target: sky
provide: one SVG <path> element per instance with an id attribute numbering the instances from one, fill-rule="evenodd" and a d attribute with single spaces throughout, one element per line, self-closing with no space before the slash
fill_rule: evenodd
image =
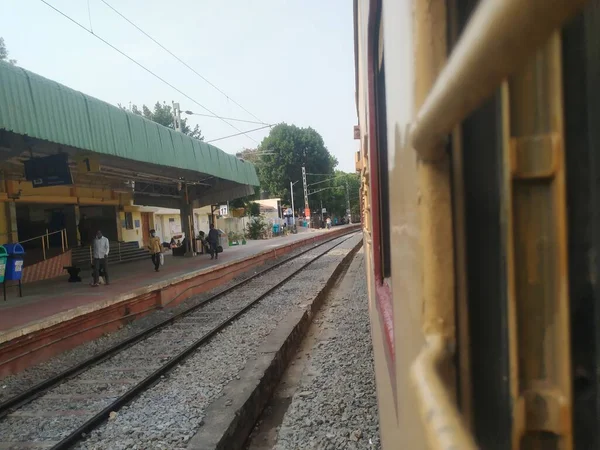
<path id="1" fill-rule="evenodd" d="M 302 127 L 312 127 L 322 135 L 328 149 L 339 161 L 338 170 L 354 172 L 354 153 L 359 148 L 353 137 L 353 126 L 357 123 L 355 103 L 352 4 L 351 0 L 180 0 L 173 2 L 162 0 L 104 0 L 228 95 L 224 96 L 120 17 L 100 0 L 45 0 L 161 77 L 186 95 L 179 93 L 46 5 L 40 0 L 2 0 L 0 19 L 0 34 L 4 39 L 10 55 L 22 67 L 112 104 L 153 105 L 156 101 L 179 102 L 182 109 L 210 115 L 206 108 L 216 115 L 247 120 L 257 120 L 232 102 L 237 102 L 262 121 L 271 124 L 284 122 Z M 192 126 L 199 124 L 206 141 L 240 132 L 218 119 L 184 115 Z M 254 147 L 269 133 L 267 129 L 248 134 L 256 141 L 244 135 L 219 141 L 212 144 L 230 153 Z M 242 131 L 261 126 L 240 122 L 229 122 Z"/>

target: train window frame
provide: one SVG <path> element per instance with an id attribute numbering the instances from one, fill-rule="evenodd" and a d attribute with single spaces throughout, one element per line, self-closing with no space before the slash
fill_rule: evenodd
<path id="1" fill-rule="evenodd" d="M 383 35 L 382 6 L 380 1 L 376 0 L 375 16 L 371 38 L 371 54 L 369 71 L 371 79 L 369 83 L 370 101 L 372 107 L 370 120 L 373 130 L 370 134 L 371 138 L 370 147 L 370 168 L 372 185 L 371 194 L 372 215 L 373 225 L 372 236 L 374 252 L 374 273 L 377 283 L 389 287 L 391 275 L 391 239 L 389 201 L 388 139 L 385 69 L 385 55 Z"/>
<path id="2" fill-rule="evenodd" d="M 385 81 L 382 9 L 381 0 L 371 0 L 371 5 L 367 37 L 368 107 L 368 157 L 370 185 L 369 193 L 371 224 L 370 234 L 372 259 L 372 272 L 375 291 L 375 305 L 382 324 L 385 353 L 390 379 L 396 379 L 395 352 L 394 314 L 391 284 L 391 231 L 389 227 L 389 180 L 387 158 L 387 116 L 385 96 L 385 90 L 381 91 Z M 397 406 L 396 386 L 393 382 L 392 391 Z"/>

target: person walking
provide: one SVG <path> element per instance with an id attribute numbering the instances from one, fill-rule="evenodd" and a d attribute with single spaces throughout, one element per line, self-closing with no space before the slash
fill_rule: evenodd
<path id="1" fill-rule="evenodd" d="M 160 240 L 160 238 L 156 236 L 156 232 L 153 228 L 150 232 L 150 237 L 148 245 L 148 248 L 151 254 L 153 264 L 154 262 L 155 271 L 159 273 L 161 260 L 162 246 Z"/>
<path id="2" fill-rule="evenodd" d="M 103 271 L 106 285 L 109 285 L 109 277 L 107 263 L 110 247 L 109 240 L 103 236 L 100 230 L 96 234 L 96 238 L 93 243 L 94 276 L 94 283 L 91 285 L 95 287 L 99 286 L 100 269 Z"/>
<path id="3" fill-rule="evenodd" d="M 207 237 L 207 241 L 210 247 L 211 259 L 218 259 L 218 254 L 217 249 L 219 238 L 219 234 L 218 230 L 215 229 L 214 224 L 211 223 L 209 227 L 210 229 Z"/>

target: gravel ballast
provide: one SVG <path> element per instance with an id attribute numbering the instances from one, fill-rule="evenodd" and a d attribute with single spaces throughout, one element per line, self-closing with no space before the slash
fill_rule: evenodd
<path id="1" fill-rule="evenodd" d="M 224 386 L 230 381 L 237 378 L 247 362 L 255 357 L 259 346 L 277 325 L 292 309 L 300 307 L 308 301 L 316 286 L 324 285 L 339 262 L 355 246 L 359 239 L 355 236 L 326 255 L 293 278 L 285 286 L 266 297 L 233 325 L 227 328 L 156 386 L 142 395 L 125 410 L 119 413 L 116 418 L 96 431 L 77 448 L 84 449 L 185 449 L 188 441 L 202 424 L 205 410 L 211 402 L 221 396 Z M 307 259 L 314 255 L 307 254 L 299 259 Z"/>
<path id="2" fill-rule="evenodd" d="M 283 287 L 270 294 L 233 324 L 222 331 L 193 355 L 128 406 L 111 415 L 109 422 L 92 433 L 79 447 L 90 449 L 161 449 L 184 448 L 187 441 L 201 425 L 204 410 L 212 400 L 220 397 L 223 386 L 235 378 L 261 342 L 290 310 L 309 298 L 314 284 L 325 283 L 335 266 L 358 240 L 355 235 L 292 279 Z M 148 340 L 149 345 L 120 354 L 110 361 L 113 367 L 109 370 L 106 363 L 53 390 L 51 394 L 67 398 L 67 402 L 57 402 L 57 409 L 63 410 L 70 405 L 67 397 L 86 392 L 113 397 L 120 394 L 141 377 L 134 370 L 141 367 L 157 365 L 161 355 L 167 358 L 192 340 L 197 338 L 214 325 L 214 318 L 221 315 L 221 320 L 318 254 L 346 238 L 344 237 L 311 251 L 261 278 L 261 282 L 250 285 L 227 295 L 189 317 L 192 327 L 182 327 L 186 334 L 180 337 L 171 329 L 166 333 L 160 332 Z M 32 403 L 0 425 L 0 435 L 12 436 L 12 440 L 55 441 L 65 436 L 53 426 L 36 428 L 27 413 L 44 414 L 53 408 L 52 403 L 43 398 Z M 94 398 L 90 398 L 74 407 L 74 414 L 60 419 L 61 426 L 81 423 L 90 416 L 78 415 L 77 410 L 99 405 Z M 113 380 L 110 384 L 96 382 L 107 379 Z M 79 390 L 78 382 L 86 388 Z"/>
<path id="3" fill-rule="evenodd" d="M 175 307 L 157 310 L 128 324 L 119 330 L 105 335 L 97 339 L 88 342 L 54 357 L 47 361 L 25 370 L 17 374 L 6 377 L 0 380 L 0 402 L 4 401 L 57 374 L 68 368 L 73 366 L 129 337 L 166 319 L 173 316 L 179 312 L 199 303 L 213 295 L 224 290 L 233 285 L 252 276 L 256 273 L 274 265 L 282 260 L 306 250 L 310 246 L 304 246 L 293 251 L 288 254 L 269 261 L 265 264 L 242 274 L 234 279 L 214 289 L 188 299 Z"/>
<path id="4" fill-rule="evenodd" d="M 321 449 L 379 449 L 380 445 L 373 354 L 370 332 L 366 279 L 364 271 L 364 254 L 362 248 L 355 258 L 343 280 L 314 322 L 313 327 L 316 331 L 310 349 L 304 349 L 300 358 L 307 359 L 291 403 L 286 412 L 277 434 L 274 450 Z"/>

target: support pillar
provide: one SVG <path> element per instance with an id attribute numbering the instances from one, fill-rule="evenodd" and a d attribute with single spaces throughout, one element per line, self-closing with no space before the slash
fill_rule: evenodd
<path id="1" fill-rule="evenodd" d="M 67 205 L 64 209 L 66 235 L 65 248 L 76 248 L 79 244 L 78 229 L 78 225 L 80 218 L 79 209 L 78 205 Z"/>
<path id="2" fill-rule="evenodd" d="M 16 205 L 15 201 L 10 201 L 5 203 L 7 224 L 8 238 L 8 243 L 18 243 L 18 231 L 17 218 Z"/>
<path id="3" fill-rule="evenodd" d="M 193 236 L 191 220 L 191 205 L 187 193 L 187 187 L 183 182 L 180 191 L 181 197 L 180 210 L 181 224 L 182 230 L 185 234 L 186 240 L 185 256 L 189 257 L 193 256 Z"/>

